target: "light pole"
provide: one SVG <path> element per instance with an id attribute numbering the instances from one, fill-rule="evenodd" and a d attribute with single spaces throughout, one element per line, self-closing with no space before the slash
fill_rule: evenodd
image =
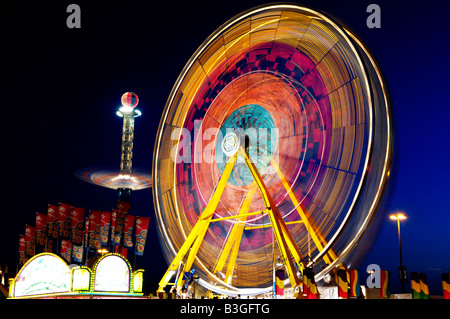
<path id="1" fill-rule="evenodd" d="M 401 241 L 400 222 L 401 220 L 405 220 L 407 218 L 405 214 L 401 213 L 395 213 L 397 214 L 392 214 L 389 216 L 391 220 L 395 220 L 397 221 L 398 229 L 399 247 L 400 257 L 400 265 L 398 269 L 400 282 L 401 283 L 402 293 L 405 293 L 405 282 L 407 281 L 407 277 L 406 268 L 403 264 L 402 253 Z"/>

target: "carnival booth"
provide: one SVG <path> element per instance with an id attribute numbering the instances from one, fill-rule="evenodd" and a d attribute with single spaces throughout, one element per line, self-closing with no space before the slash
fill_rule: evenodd
<path id="1" fill-rule="evenodd" d="M 145 298 L 142 291 L 143 285 L 143 268 L 133 271 L 127 259 L 120 254 L 109 253 L 91 261 L 90 266 L 69 265 L 60 257 L 51 253 L 41 253 L 31 258 L 21 269 L 15 278 L 10 279 L 9 299 L 16 299 L 74 299 L 128 299 Z"/>

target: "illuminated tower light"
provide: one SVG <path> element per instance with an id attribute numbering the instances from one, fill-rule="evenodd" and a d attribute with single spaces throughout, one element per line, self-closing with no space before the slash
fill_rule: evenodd
<path id="1" fill-rule="evenodd" d="M 115 113 L 119 116 L 123 118 L 122 145 L 121 162 L 120 169 L 124 174 L 131 173 L 132 165 L 133 138 L 134 136 L 134 118 L 140 116 L 141 112 L 135 108 L 138 104 L 139 100 L 136 94 L 132 92 L 128 92 L 123 94 L 121 99 L 122 107 Z"/>
<path id="2" fill-rule="evenodd" d="M 134 118 L 142 114 L 136 107 L 139 101 L 137 95 L 132 92 L 127 92 L 121 96 L 121 107 L 115 112 L 118 116 L 123 118 L 123 127 L 121 155 L 120 169 L 92 168 L 87 168 L 76 171 L 75 175 L 82 180 L 104 187 L 117 190 L 119 199 L 125 201 L 129 202 L 131 191 L 144 189 L 152 187 L 152 175 L 150 171 L 132 169 L 133 146 L 134 130 Z"/>
<path id="3" fill-rule="evenodd" d="M 121 153 L 120 169 L 92 168 L 87 168 L 79 170 L 74 174 L 80 179 L 106 188 L 117 190 L 118 194 L 118 205 L 121 201 L 130 203 L 130 199 L 131 191 L 133 191 L 151 188 L 153 184 L 151 171 L 145 170 L 140 170 L 132 169 L 133 146 L 134 130 L 134 118 L 142 114 L 136 107 L 139 101 L 137 95 L 132 92 L 128 92 L 122 95 L 121 100 L 122 106 L 115 112 L 118 116 L 123 118 L 122 142 Z M 105 251 L 101 252 L 98 253 L 106 253 Z"/>
<path id="4" fill-rule="evenodd" d="M 134 118 L 140 116 L 141 113 L 136 107 L 139 101 L 138 97 L 135 93 L 131 92 L 127 92 L 121 96 L 121 100 L 122 106 L 116 113 L 118 116 L 123 118 L 122 143 L 121 152 L 121 156 L 120 171 L 122 176 L 130 176 L 132 168 L 133 145 L 134 131 Z M 124 199 L 128 199 L 130 195 L 131 189 L 126 188 L 118 189 L 119 193 L 119 197 Z"/>

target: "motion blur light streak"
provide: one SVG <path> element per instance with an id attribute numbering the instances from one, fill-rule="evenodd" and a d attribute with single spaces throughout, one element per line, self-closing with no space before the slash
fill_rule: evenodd
<path id="1" fill-rule="evenodd" d="M 194 137 L 194 122 L 201 120 L 201 131 L 216 130 L 215 137 L 224 136 L 227 129 L 278 129 L 272 136 L 249 135 L 249 152 L 259 158 L 255 166 L 303 255 L 311 253 L 318 281 L 335 266 L 345 263 L 346 256 L 354 250 L 376 212 L 386 185 L 392 154 L 390 112 L 386 89 L 380 72 L 370 53 L 353 34 L 324 15 L 297 5 L 277 4 L 253 8 L 229 20 L 210 36 L 195 53 L 184 68 L 169 96 L 160 124 L 154 151 L 154 191 L 155 208 L 165 255 L 170 263 L 193 228 L 214 192 L 227 160 L 208 163 L 195 161 L 195 155 L 213 151 L 216 158 L 226 158 L 218 138 L 213 150 L 195 140 L 171 139 L 174 128 L 188 129 Z M 272 277 L 267 270 L 272 268 L 272 231 L 268 214 L 264 213 L 248 220 L 242 218 L 224 219 L 210 224 L 193 266 L 199 274 L 203 285 L 213 290 L 225 289 L 242 292 L 252 288 L 256 294 L 270 289 Z M 235 164 L 215 212 L 218 218 L 240 215 L 244 203 L 253 185 L 248 169 L 242 159 Z M 235 264 L 228 262 L 234 274 L 231 284 L 222 281 L 224 276 L 213 272 L 230 237 L 239 244 Z M 191 162 L 173 161 L 170 154 L 173 147 L 181 148 L 188 146 L 191 150 Z M 250 203 L 248 212 L 265 211 L 262 195 L 256 192 Z M 247 225 L 239 235 L 230 236 L 238 223 Z"/>
<path id="2" fill-rule="evenodd" d="M 0 234 L 0 246 L 2 271 L 7 264 L 9 277 L 17 274 L 19 234 L 24 234 L 24 224 L 35 224 L 35 212 L 46 213 L 48 204 L 69 203 L 74 206 L 108 211 L 114 207 L 119 192 L 84 183 L 73 175 L 78 168 L 99 167 L 118 171 L 122 119 L 116 116 L 124 92 L 135 92 L 139 97 L 138 107 L 144 115 L 136 119 L 134 144 L 133 169 L 141 167 L 152 174 L 152 159 L 159 123 L 172 89 L 184 67 L 203 42 L 226 21 L 253 6 L 273 1 L 228 1 L 211 4 L 196 1 L 177 5 L 162 1 L 155 12 L 153 3 L 144 1 L 130 1 L 122 5 L 92 1 L 80 4 L 85 22 L 80 29 L 67 29 L 65 7 L 51 2 L 15 2 L 14 6 L 5 2 L 3 21 L 6 26 L 3 39 L 10 45 L 4 52 L 5 62 L 2 71 L 6 77 L 3 114 L 8 120 L 2 126 L 4 136 L 8 137 L 4 177 L 7 182 Z M 388 86 L 393 126 L 386 129 L 393 135 L 394 153 L 392 167 L 384 172 L 389 180 L 386 192 L 381 189 L 382 203 L 374 217 L 367 220 L 368 229 L 361 240 L 355 239 L 356 248 L 345 258 L 346 266 L 359 270 L 363 280 L 368 265 L 377 264 L 383 269 L 391 271 L 391 293 L 401 292 L 397 272 L 399 264 L 397 221 L 388 219 L 391 213 L 404 212 L 408 217 L 401 222 L 403 256 L 409 271 L 426 273 L 431 295 L 442 295 L 441 272 L 450 272 L 450 233 L 448 229 L 450 218 L 446 202 L 450 170 L 445 169 L 450 157 L 448 121 L 450 110 L 445 104 L 450 81 L 446 71 L 450 65 L 438 57 L 450 50 L 448 16 L 450 2 L 428 1 L 425 5 L 433 11 L 425 27 L 423 19 L 415 19 L 423 6 L 383 0 L 375 1 L 381 9 L 382 28 L 371 28 L 366 24 L 372 13 L 366 11 L 370 2 L 352 0 L 343 2 L 327 1 L 297 1 L 335 19 L 356 45 L 356 51 L 364 50 L 349 30 L 363 40 L 377 61 L 370 61 L 370 54 L 361 53 L 359 57 L 374 65 L 378 62 Z M 137 264 L 144 269 L 144 289 L 146 294 L 154 292 L 167 267 L 158 238 L 158 229 L 152 190 L 131 191 L 132 211 L 150 217 L 146 254 L 137 258 Z M 244 33 L 227 32 L 225 36 L 227 45 L 222 52 L 239 51 L 233 44 L 250 37 Z M 210 137 L 205 135 L 203 150 L 213 152 L 217 141 L 211 129 Z M 256 226 L 271 234 L 271 224 Z M 247 217 L 246 224 L 255 218 L 261 219 L 260 214 Z M 285 191 L 287 201 L 297 193 Z M 133 15 L 123 20 L 124 8 Z M 222 271 L 224 275 L 228 272 L 227 260 Z M 369 65 L 365 71 L 369 77 L 371 72 Z M 245 225 L 248 234 L 253 226 Z M 222 222 L 235 225 L 235 220 Z M 310 242 L 314 248 L 312 230 Z M 291 207 L 302 208 L 293 202 Z M 301 214 L 295 210 L 290 215 Z M 272 163 L 267 167 L 272 172 Z"/>
<path id="3" fill-rule="evenodd" d="M 126 189 L 137 190 L 144 189 L 152 187 L 152 174 L 149 172 L 133 169 L 130 174 L 124 174 L 121 170 L 98 168 L 87 168 L 78 170 L 75 174 L 78 178 L 93 184 L 108 188 L 117 190 L 122 188 Z"/>

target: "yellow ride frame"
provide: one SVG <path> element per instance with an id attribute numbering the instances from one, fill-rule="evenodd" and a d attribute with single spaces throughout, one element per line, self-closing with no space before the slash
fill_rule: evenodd
<path id="1" fill-rule="evenodd" d="M 215 267 L 213 273 L 221 272 L 225 265 L 226 260 L 229 259 L 225 280 L 226 284 L 231 284 L 232 276 L 247 216 L 266 213 L 268 214 L 289 278 L 292 287 L 298 287 L 301 283 L 294 265 L 293 258 L 302 271 L 305 266 L 299 249 L 294 239 L 266 187 L 256 167 L 251 161 L 245 149 L 241 146 L 239 151 L 229 157 L 223 173 L 211 198 L 191 232 L 173 260 L 160 282 L 158 292 L 164 292 L 163 288 L 168 284 L 173 275 L 179 270 L 178 280 L 175 284 L 178 289 L 184 284 L 183 276 L 186 271 L 190 270 L 207 230 L 211 222 L 233 218 L 239 220 L 234 225 L 229 235 L 227 242 Z M 238 154 L 243 156 L 254 180 L 238 214 L 239 215 L 215 219 L 212 218 L 236 162 Z M 273 166 L 297 209 L 301 218 L 317 247 L 321 250 L 326 244 L 325 237 L 321 235 L 310 216 L 302 210 L 296 197 L 286 179 L 275 161 L 270 161 Z M 248 213 L 251 201 L 256 191 L 255 183 L 259 189 L 266 207 L 266 209 L 260 212 Z M 329 254 L 332 259 L 337 258 L 332 250 Z M 325 262 L 329 263 L 328 257 L 324 255 Z M 182 263 L 187 254 L 187 258 L 183 266 Z"/>

